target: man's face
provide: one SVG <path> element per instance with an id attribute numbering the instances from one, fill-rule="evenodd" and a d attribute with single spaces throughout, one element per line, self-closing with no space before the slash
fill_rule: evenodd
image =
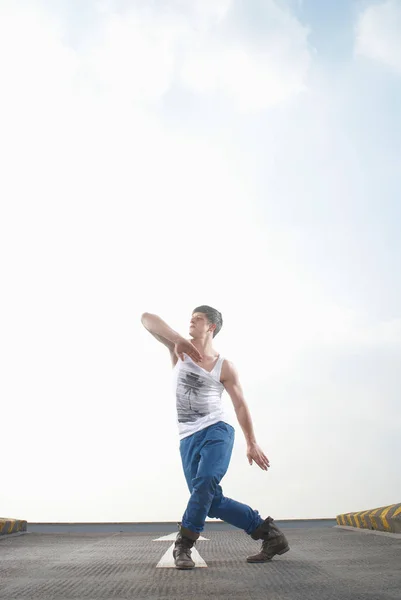
<path id="1" fill-rule="evenodd" d="M 197 312 L 192 314 L 189 331 L 190 335 L 194 338 L 205 337 L 209 330 L 211 326 L 205 314 Z"/>

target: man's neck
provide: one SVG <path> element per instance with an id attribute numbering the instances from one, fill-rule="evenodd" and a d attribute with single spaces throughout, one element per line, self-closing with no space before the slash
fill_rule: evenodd
<path id="1" fill-rule="evenodd" d="M 194 346 L 201 352 L 203 356 L 208 357 L 213 357 L 217 354 L 213 347 L 211 339 L 192 339 L 191 341 Z"/>

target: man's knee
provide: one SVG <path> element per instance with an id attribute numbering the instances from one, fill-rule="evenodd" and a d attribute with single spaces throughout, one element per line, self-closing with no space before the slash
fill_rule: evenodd
<path id="1" fill-rule="evenodd" d="M 211 475 L 204 475 L 196 478 L 192 480 L 192 484 L 193 490 L 201 494 L 205 494 L 214 496 L 218 488 L 219 480 L 215 476 Z"/>
<path id="2" fill-rule="evenodd" d="M 212 504 L 207 515 L 210 518 L 219 518 L 219 512 L 218 507 L 219 509 L 219 503 L 213 503 L 212 501 Z"/>
<path id="3" fill-rule="evenodd" d="M 220 518 L 220 511 L 219 511 L 221 504 L 222 497 L 222 493 L 220 489 L 215 495 L 212 502 L 207 516 L 210 518 Z"/>

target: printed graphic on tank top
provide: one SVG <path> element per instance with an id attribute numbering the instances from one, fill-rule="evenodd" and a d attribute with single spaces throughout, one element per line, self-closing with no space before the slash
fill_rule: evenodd
<path id="1" fill-rule="evenodd" d="M 180 440 L 220 420 L 232 425 L 232 421 L 228 417 L 222 395 L 225 389 L 220 380 L 222 366 L 224 358 L 219 356 L 215 365 L 210 373 L 195 363 L 191 358 L 184 354 L 184 361 L 179 359 L 173 370 L 173 381 L 176 403 L 178 427 Z"/>

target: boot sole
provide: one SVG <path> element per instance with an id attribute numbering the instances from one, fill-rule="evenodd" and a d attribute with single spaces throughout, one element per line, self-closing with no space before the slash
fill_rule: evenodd
<path id="1" fill-rule="evenodd" d="M 247 558 L 247 562 L 251 564 L 259 564 L 267 562 L 270 562 L 275 555 L 282 555 L 289 551 L 290 549 L 290 547 L 288 545 L 287 547 L 280 551 L 276 553 L 270 558 L 268 558 L 264 560 L 248 560 Z"/>

